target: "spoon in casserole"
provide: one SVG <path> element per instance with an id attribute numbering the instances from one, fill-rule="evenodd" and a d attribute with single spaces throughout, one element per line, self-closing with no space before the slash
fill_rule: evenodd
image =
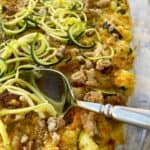
<path id="1" fill-rule="evenodd" d="M 107 117 L 109 117 L 126 123 L 145 128 L 150 129 L 150 110 L 141 109 L 139 108 L 135 108 L 123 106 L 113 106 L 110 104 L 102 105 L 104 104 L 90 102 L 82 101 L 75 99 L 71 86 L 68 80 L 64 74 L 58 71 L 51 69 L 39 68 L 41 69 L 37 69 L 29 70 L 30 75 L 35 72 L 38 72 L 40 75 L 37 80 L 36 83 L 37 88 L 41 91 L 46 98 L 54 107 L 59 114 L 64 114 L 71 108 L 75 106 L 90 110 L 100 114 L 104 114 Z"/>

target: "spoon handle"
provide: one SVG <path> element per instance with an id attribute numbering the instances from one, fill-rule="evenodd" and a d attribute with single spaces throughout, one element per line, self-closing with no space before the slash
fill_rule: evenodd
<path id="1" fill-rule="evenodd" d="M 84 108 L 88 109 L 92 111 L 94 111 L 98 113 L 103 114 L 108 117 L 113 118 L 120 121 L 137 126 L 145 128 L 150 129 L 150 110 L 143 109 L 137 108 L 128 107 L 122 106 L 113 106 L 109 104 L 104 105 L 90 102 L 77 101 L 78 106 Z"/>

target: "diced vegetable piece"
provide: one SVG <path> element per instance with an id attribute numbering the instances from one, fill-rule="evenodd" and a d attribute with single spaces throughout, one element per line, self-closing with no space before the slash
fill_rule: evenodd
<path id="1" fill-rule="evenodd" d="M 83 131 L 80 133 L 79 140 L 79 149 L 82 150 L 98 150 L 99 149 L 98 146 L 94 141 L 88 134 Z"/>
<path id="2" fill-rule="evenodd" d="M 110 4 L 111 9 L 115 11 L 117 8 L 117 3 L 115 1 L 111 1 L 111 6 Z"/>
<path id="3" fill-rule="evenodd" d="M 56 150 L 57 148 L 57 146 L 53 143 L 51 141 L 47 141 L 43 147 L 42 150 Z"/>
<path id="4" fill-rule="evenodd" d="M 126 70 L 120 69 L 122 70 L 117 71 L 115 74 L 114 82 L 116 86 L 120 87 L 129 88 L 133 88 L 135 82 L 133 73 L 130 72 Z"/>
<path id="5" fill-rule="evenodd" d="M 132 40 L 133 36 L 132 37 L 132 32 L 129 30 L 124 29 L 122 26 L 118 27 L 117 29 L 120 33 L 125 41 L 129 41 L 128 42 Z"/>
<path id="6" fill-rule="evenodd" d="M 61 137 L 61 140 L 64 146 L 65 145 L 66 146 L 67 145 L 71 147 L 76 146 L 78 137 L 78 132 L 79 134 L 78 130 L 65 130 Z"/>

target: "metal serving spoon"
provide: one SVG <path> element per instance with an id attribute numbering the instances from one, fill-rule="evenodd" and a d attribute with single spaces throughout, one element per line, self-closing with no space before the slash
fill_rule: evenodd
<path id="1" fill-rule="evenodd" d="M 76 106 L 90 110 L 96 112 L 100 114 L 104 114 L 107 117 L 113 118 L 120 121 L 137 126 L 145 128 L 150 129 L 150 110 L 135 108 L 123 106 L 113 106 L 110 104 L 102 105 L 104 104 L 88 102 L 77 100 L 75 98 L 69 82 L 63 73 L 60 72 L 52 69 L 47 69 L 43 68 L 45 69 L 38 69 L 34 70 L 35 71 L 40 73 L 40 77 L 36 83 L 41 92 L 45 95 L 49 101 L 55 108 L 58 112 L 59 113 L 65 113 L 70 108 L 74 106 Z M 33 70 L 29 73 L 33 73 L 33 71 Z"/>

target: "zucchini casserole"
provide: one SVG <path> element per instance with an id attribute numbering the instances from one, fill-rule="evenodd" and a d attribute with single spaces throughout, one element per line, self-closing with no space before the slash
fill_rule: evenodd
<path id="1" fill-rule="evenodd" d="M 117 145 L 125 144 L 123 127 L 121 123 L 112 119 L 107 118 L 102 115 L 79 108 L 73 107 L 65 116 L 61 116 L 62 112 L 57 110 L 54 105 L 48 102 L 47 98 L 36 86 L 36 79 L 39 75 L 35 73 L 35 76 L 25 73 L 28 70 L 43 67 L 58 70 L 65 74 L 70 82 L 76 98 L 80 100 L 104 104 L 121 105 L 127 105 L 128 98 L 133 92 L 135 80 L 132 71 L 135 50 L 130 47 L 130 43 L 132 39 L 132 25 L 129 8 L 127 0 L 0 0 L 0 150 L 114 150 Z"/>

